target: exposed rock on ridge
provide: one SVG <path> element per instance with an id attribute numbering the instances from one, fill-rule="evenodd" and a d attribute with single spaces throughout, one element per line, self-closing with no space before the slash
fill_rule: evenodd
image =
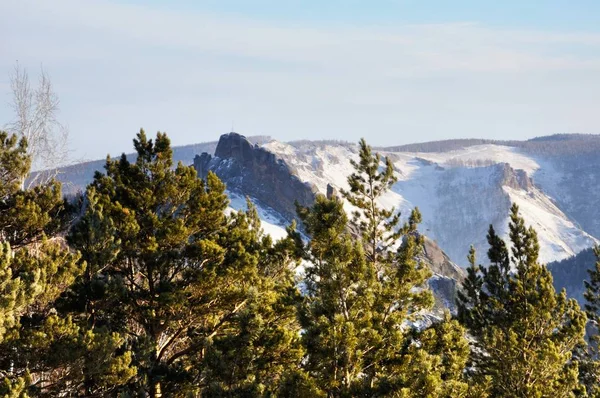
<path id="1" fill-rule="evenodd" d="M 530 191 L 533 187 L 533 183 L 531 179 L 524 170 L 519 169 L 515 170 L 508 163 L 504 163 L 500 166 L 501 180 L 501 185 L 510 187 L 516 189 L 521 189 L 526 191 Z"/>
<path id="2" fill-rule="evenodd" d="M 221 136 L 216 149 L 214 157 L 207 153 L 195 156 L 194 165 L 200 177 L 205 177 L 209 171 L 213 171 L 220 179 L 226 183 L 228 190 L 247 196 L 251 196 L 262 204 L 271 208 L 287 219 L 292 219 L 296 217 L 295 201 L 304 206 L 309 206 L 315 201 L 315 190 L 308 184 L 303 182 L 294 175 L 287 163 L 268 150 L 253 144 L 244 136 L 236 133 L 230 133 Z"/>
<path id="3" fill-rule="evenodd" d="M 434 295 L 435 300 L 434 313 L 440 313 L 447 309 L 452 312 L 456 311 L 456 299 L 459 288 L 465 277 L 465 271 L 457 265 L 453 263 L 447 255 L 436 243 L 425 236 L 423 251 L 424 260 L 434 275 L 428 280 L 428 284 Z"/>

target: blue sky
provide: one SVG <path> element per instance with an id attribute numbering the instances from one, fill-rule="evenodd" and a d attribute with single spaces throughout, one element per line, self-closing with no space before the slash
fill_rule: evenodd
<path id="1" fill-rule="evenodd" d="M 521 139 L 556 133 L 597 133 L 600 84 L 600 1 L 528 1 L 278 0 L 209 0 L 205 1 L 77 0 L 0 0 L 0 97 L 0 126 L 13 118 L 5 103 L 9 100 L 8 75 L 17 59 L 34 77 L 41 64 L 51 76 L 61 100 L 60 120 L 70 127 L 73 157 L 92 159 L 131 150 L 131 139 L 141 126 L 150 132 L 166 131 L 176 145 L 215 140 L 234 125 L 237 131 L 246 135 L 265 134 L 281 140 L 328 138 L 354 141 L 362 137 L 377 145 L 466 137 Z"/>
<path id="2" fill-rule="evenodd" d="M 475 21 L 491 25 L 560 30 L 593 30 L 597 28 L 600 3 L 594 0 L 561 1 L 555 0 L 530 1 L 506 0 L 502 1 L 480 0 L 352 0 L 285 0 L 281 1 L 265 0 L 207 0 L 203 1 L 183 0 L 170 2 L 151 0 L 126 0 L 125 4 L 149 5 L 158 8 L 196 12 L 208 11 L 267 20 L 301 21 L 311 23 L 371 24 L 426 23 L 441 23 Z"/>

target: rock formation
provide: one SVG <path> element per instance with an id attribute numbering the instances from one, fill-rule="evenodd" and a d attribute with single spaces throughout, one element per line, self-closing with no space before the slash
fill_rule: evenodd
<path id="1" fill-rule="evenodd" d="M 205 177 L 209 171 L 213 171 L 226 183 L 228 190 L 254 198 L 262 204 L 274 210 L 287 219 L 292 219 L 296 217 L 295 201 L 304 206 L 310 206 L 315 201 L 315 192 L 313 188 L 296 177 L 285 161 L 277 157 L 272 152 L 253 144 L 245 137 L 236 133 L 230 133 L 221 136 L 216 149 L 214 157 L 206 153 L 196 156 L 194 160 L 194 165 L 200 177 Z"/>

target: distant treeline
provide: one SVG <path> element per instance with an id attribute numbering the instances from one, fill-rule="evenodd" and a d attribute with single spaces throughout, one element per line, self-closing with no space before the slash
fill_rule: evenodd
<path id="1" fill-rule="evenodd" d="M 343 140 L 294 140 L 287 143 L 294 147 L 299 148 L 307 146 L 321 148 L 321 149 L 327 146 L 336 146 L 353 147 L 357 144 L 347 141 Z"/>
<path id="2" fill-rule="evenodd" d="M 576 255 L 560 261 L 553 262 L 548 264 L 548 268 L 551 272 L 554 278 L 554 286 L 558 292 L 562 289 L 566 289 L 570 297 L 577 299 L 580 303 L 584 304 L 584 297 L 583 295 L 585 290 L 584 281 L 591 279 L 588 270 L 593 270 L 596 259 L 592 247 L 581 252 Z"/>
<path id="3" fill-rule="evenodd" d="M 473 146 L 490 144 L 508 146 L 518 148 L 532 155 L 553 156 L 571 155 L 594 152 L 600 151 L 600 135 L 588 134 L 556 134 L 550 136 L 538 137 L 525 141 L 507 140 L 471 139 L 460 139 L 444 140 L 421 143 L 393 146 L 381 148 L 383 150 L 393 152 L 446 152 L 463 149 Z"/>

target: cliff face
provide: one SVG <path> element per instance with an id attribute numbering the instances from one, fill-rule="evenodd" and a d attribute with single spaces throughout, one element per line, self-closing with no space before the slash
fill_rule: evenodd
<path id="1" fill-rule="evenodd" d="M 200 177 L 205 177 L 209 171 L 215 172 L 220 179 L 226 183 L 228 189 L 241 195 L 248 196 L 271 208 L 287 219 L 294 219 L 296 214 L 295 201 L 304 206 L 310 206 L 315 201 L 315 192 L 313 187 L 297 178 L 285 161 L 279 158 L 273 153 L 263 148 L 253 144 L 244 136 L 234 133 L 230 133 L 221 136 L 216 148 L 214 157 L 206 153 L 195 156 L 194 165 Z"/>
<path id="2" fill-rule="evenodd" d="M 465 275 L 465 271 L 457 265 L 453 263 L 446 253 L 432 240 L 426 237 L 425 240 L 423 250 L 423 254 L 431 270 L 434 274 L 438 274 L 462 282 Z"/>
<path id="3" fill-rule="evenodd" d="M 531 179 L 524 170 L 516 170 L 511 167 L 508 163 L 505 163 L 496 165 L 499 169 L 500 181 L 500 185 L 510 187 L 514 189 L 519 189 L 525 191 L 529 191 L 534 187 L 533 183 Z"/>
<path id="4" fill-rule="evenodd" d="M 454 308 L 454 296 L 463 276 L 453 263 L 466 265 L 466 256 L 471 244 L 477 248 L 479 261 L 486 264 L 488 226 L 492 223 L 500 235 L 507 236 L 508 214 L 511 203 L 517 203 L 527 223 L 537 230 L 540 243 L 540 260 L 547 262 L 571 256 L 597 243 L 590 234 L 600 238 L 600 196 L 597 188 L 600 184 L 600 158 L 598 152 L 600 135 L 593 146 L 585 136 L 576 148 L 568 148 L 575 143 L 558 141 L 553 153 L 547 154 L 544 146 L 541 151 L 517 150 L 508 146 L 486 145 L 429 150 L 421 147 L 418 153 L 400 152 L 384 154 L 391 157 L 399 180 L 380 203 L 387 208 L 394 207 L 406 215 L 417 205 L 424 218 L 419 230 L 435 241 L 426 241 L 423 259 L 434 274 L 428 282 L 436 297 L 436 308 Z M 188 164 L 193 162 L 201 177 L 212 170 L 223 179 L 232 193 L 232 208 L 244 209 L 246 195 L 262 207 L 263 227 L 285 237 L 285 228 L 296 216 L 294 200 L 306 206 L 313 202 L 315 189 L 329 197 L 340 197 L 339 190 L 348 189 L 347 176 L 354 171 L 349 161 L 358 159 L 356 146 L 337 142 L 315 142 L 305 141 L 286 144 L 263 137 L 244 137 L 237 134 L 226 134 L 219 141 L 173 148 L 175 160 Z M 83 191 L 97 169 L 102 171 L 105 159 L 61 168 L 57 178 L 63 182 L 63 193 Z M 585 267 L 580 269 L 565 263 L 555 275 L 555 283 L 576 292 L 571 286 L 580 286 L 586 274 Z"/>
<path id="5" fill-rule="evenodd" d="M 465 271 L 451 261 L 447 254 L 433 241 L 425 236 L 423 251 L 423 259 L 434 275 L 428 281 L 428 285 L 433 292 L 435 300 L 434 313 L 440 315 L 446 308 L 452 312 L 457 311 L 456 304 L 457 293 L 465 277 Z"/>
<path id="6" fill-rule="evenodd" d="M 196 156 L 194 165 L 200 177 L 205 177 L 209 171 L 216 173 L 227 185 L 228 190 L 243 196 L 249 196 L 263 206 L 267 206 L 280 214 L 285 221 L 289 222 L 296 217 L 295 201 L 306 207 L 314 202 L 317 189 L 301 181 L 293 172 L 288 163 L 269 150 L 253 144 L 243 136 L 233 133 L 222 135 L 216 148 L 214 157 L 206 153 Z M 454 312 L 456 292 L 463 278 L 464 272 L 450 260 L 437 244 L 430 239 L 426 239 L 422 259 L 432 271 L 433 276 L 428 283 L 434 294 L 436 303 L 434 313 L 441 313 L 445 307 Z M 332 185 L 327 185 L 327 197 L 339 197 L 337 189 Z"/>

